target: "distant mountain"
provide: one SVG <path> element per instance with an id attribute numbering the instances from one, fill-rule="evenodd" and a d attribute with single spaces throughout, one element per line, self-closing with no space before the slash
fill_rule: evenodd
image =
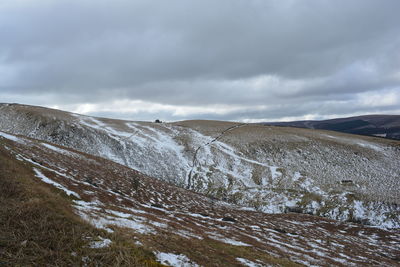
<path id="1" fill-rule="evenodd" d="M 318 129 L 329 130 L 347 133 L 371 136 L 385 137 L 386 138 L 400 140 L 400 115 L 366 115 L 364 116 L 360 116 L 334 119 L 317 121 L 313 120 L 285 122 L 265 122 L 264 125 L 282 126 L 297 127 L 301 128 Z"/>

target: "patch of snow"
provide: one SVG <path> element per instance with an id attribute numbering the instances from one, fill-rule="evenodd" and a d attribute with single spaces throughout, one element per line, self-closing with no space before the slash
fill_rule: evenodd
<path id="1" fill-rule="evenodd" d="M 296 207 L 298 202 L 298 200 L 294 200 L 296 199 L 292 200 L 288 200 L 286 203 L 286 206 L 289 207 Z"/>
<path id="2" fill-rule="evenodd" d="M 254 211 L 252 212 L 256 211 L 256 209 L 251 207 L 239 207 L 238 210 L 247 211 Z"/>
<path id="3" fill-rule="evenodd" d="M 400 227 L 400 220 L 397 216 L 393 217 L 392 214 L 398 213 L 400 209 L 396 206 L 392 207 L 384 206 L 379 203 L 368 202 L 366 203 L 361 201 L 355 200 L 353 203 L 353 214 L 354 218 L 362 220 L 366 220 L 370 223 L 376 227 L 386 229 L 394 229 Z"/>
<path id="4" fill-rule="evenodd" d="M 156 256 L 157 260 L 162 264 L 168 265 L 174 267 L 199 267 L 199 265 L 197 264 L 192 262 L 189 258 L 182 254 L 177 254 L 160 252 L 156 254 Z"/>
<path id="5" fill-rule="evenodd" d="M 292 181 L 295 182 L 299 180 L 302 176 L 299 172 L 295 172 L 292 178 Z"/>
<path id="6" fill-rule="evenodd" d="M 229 156 L 230 156 L 236 160 L 240 160 L 245 162 L 265 167 L 269 167 L 267 164 L 263 163 L 250 159 L 244 157 L 237 154 L 238 152 L 237 150 L 230 146 L 226 144 L 219 141 L 217 141 L 212 144 L 222 152 Z"/>
<path id="7" fill-rule="evenodd" d="M 74 203 L 79 206 L 83 208 L 83 209 L 92 210 L 100 210 L 101 208 L 97 206 L 102 205 L 102 203 L 101 202 L 97 200 L 90 202 L 85 201 L 81 200 L 74 200 Z"/>
<path id="8" fill-rule="evenodd" d="M 336 137 L 329 135 L 323 134 L 323 136 L 341 141 L 344 143 L 355 144 L 359 146 L 372 149 L 376 151 L 382 151 L 383 149 L 377 145 L 373 144 L 369 142 L 363 141 L 357 141 L 352 138 Z M 386 135 L 382 137 L 384 137 L 387 135 L 385 134 Z"/>
<path id="9" fill-rule="evenodd" d="M 310 205 L 311 211 L 315 211 L 321 208 L 321 204 L 318 202 L 314 200 L 310 203 Z"/>
<path id="10" fill-rule="evenodd" d="M 48 184 L 50 184 L 63 191 L 68 195 L 75 196 L 73 197 L 80 198 L 80 197 L 77 193 L 68 189 L 62 185 L 50 179 L 44 175 L 41 171 L 36 168 L 33 168 L 34 171 L 36 175 L 35 176 L 39 178 L 44 182 Z"/>
<path id="11" fill-rule="evenodd" d="M 274 166 L 271 166 L 269 167 L 271 172 L 272 178 L 274 180 L 280 176 L 281 176 L 281 172 L 277 171 L 278 167 Z"/>
<path id="12" fill-rule="evenodd" d="M 236 258 L 237 261 L 244 265 L 248 267 L 263 267 L 267 265 L 261 265 L 263 264 L 256 263 L 247 259 L 241 258 L 237 257 L 239 258 Z"/>
<path id="13" fill-rule="evenodd" d="M 372 149 L 376 151 L 382 151 L 382 148 L 374 144 L 373 144 L 366 142 L 357 142 L 356 144 L 362 147 L 368 148 Z"/>
<path id="14" fill-rule="evenodd" d="M 130 211 L 134 213 L 145 214 L 147 214 L 147 212 L 145 211 L 132 208 L 125 207 L 125 209 Z"/>
<path id="15" fill-rule="evenodd" d="M 104 211 L 109 214 L 95 212 L 101 209 L 100 205 L 102 203 L 96 202 L 74 201 L 76 205 L 74 206 L 79 216 L 90 223 L 97 228 L 102 229 L 109 230 L 109 225 L 113 225 L 118 227 L 131 229 L 141 234 L 155 233 L 154 229 L 148 225 L 145 224 L 143 219 L 130 214 L 120 212 L 108 209 Z"/>
<path id="16" fill-rule="evenodd" d="M 210 234 L 209 237 L 210 238 L 227 244 L 237 246 L 252 246 L 248 244 L 243 242 L 228 238 L 226 238 L 214 235 L 215 234 Z"/>
<path id="17" fill-rule="evenodd" d="M 188 239 L 192 239 L 193 238 L 202 240 L 203 238 L 203 237 L 196 235 L 190 232 L 184 230 L 180 230 L 175 233 L 183 237 Z"/>
<path id="18" fill-rule="evenodd" d="M 129 218 L 133 216 L 132 214 L 122 212 L 108 209 L 107 212 L 112 214 L 118 217 L 123 218 Z"/>
<path id="19" fill-rule="evenodd" d="M 96 249 L 109 247 L 112 242 L 110 239 L 104 238 L 103 238 L 99 236 L 99 240 L 98 241 L 94 241 L 89 244 L 90 249 L 91 248 L 95 248 Z"/>
<path id="20" fill-rule="evenodd" d="M 8 134 L 1 131 L 0 132 L 0 136 L 4 138 L 8 139 L 15 142 L 22 143 L 23 143 L 22 139 L 17 137 L 13 135 Z"/>
<path id="21" fill-rule="evenodd" d="M 133 243 L 138 246 L 143 246 L 143 243 L 141 241 L 137 240 Z"/>
<path id="22" fill-rule="evenodd" d="M 161 211 L 165 213 L 170 213 L 169 211 L 163 208 L 158 207 L 146 204 L 139 204 L 142 206 L 146 208 L 153 209 Z"/>
<path id="23" fill-rule="evenodd" d="M 58 153 L 74 156 L 78 155 L 77 154 L 64 149 L 62 149 L 58 147 L 45 143 L 41 143 L 41 145 L 45 147 Z"/>
<path id="24" fill-rule="evenodd" d="M 148 222 L 152 225 L 153 225 L 160 228 L 168 228 L 168 225 L 163 223 L 152 221 Z"/>
<path id="25" fill-rule="evenodd" d="M 361 201 L 354 201 L 354 217 L 359 218 L 365 217 L 364 216 L 364 214 L 365 210 L 363 206 L 363 202 Z"/>

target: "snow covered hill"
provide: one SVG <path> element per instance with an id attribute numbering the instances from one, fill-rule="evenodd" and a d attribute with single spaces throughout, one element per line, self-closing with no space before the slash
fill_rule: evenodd
<path id="1" fill-rule="evenodd" d="M 157 123 L 125 121 L 91 117 L 38 107 L 20 105 L 4 104 L 0 106 L 0 131 L 26 136 L 75 149 L 79 151 L 106 158 L 183 188 L 187 188 L 206 195 L 251 209 L 271 213 L 293 212 L 313 214 L 343 221 L 350 221 L 390 228 L 400 228 L 400 142 L 324 131 L 266 126 L 260 125 L 210 121 L 188 121 L 172 123 Z"/>

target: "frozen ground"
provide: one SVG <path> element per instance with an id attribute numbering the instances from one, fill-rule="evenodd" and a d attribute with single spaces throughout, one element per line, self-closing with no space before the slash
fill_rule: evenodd
<path id="1" fill-rule="evenodd" d="M 178 255 L 171 253 L 165 253 L 161 252 L 156 255 L 160 263 L 165 264 L 169 266 L 176 267 L 198 267 L 200 266 L 196 264 L 191 262 L 185 255 Z"/>

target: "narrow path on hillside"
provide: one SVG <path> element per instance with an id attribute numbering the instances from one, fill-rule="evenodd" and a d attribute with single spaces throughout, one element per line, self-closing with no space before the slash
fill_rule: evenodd
<path id="1" fill-rule="evenodd" d="M 197 156 L 200 150 L 205 147 L 210 145 L 215 142 L 219 139 L 223 137 L 226 133 L 238 128 L 243 127 L 248 125 L 248 123 L 243 123 L 238 125 L 232 126 L 224 130 L 216 137 L 210 141 L 200 146 L 196 149 L 194 154 L 193 157 L 191 170 L 189 172 L 187 182 L 188 180 L 186 188 L 189 190 L 192 184 L 192 176 L 194 171 L 196 167 L 200 164 L 197 158 Z"/>

